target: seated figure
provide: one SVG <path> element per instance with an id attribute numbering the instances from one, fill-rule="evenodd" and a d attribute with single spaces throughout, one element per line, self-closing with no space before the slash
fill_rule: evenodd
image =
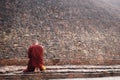
<path id="1" fill-rule="evenodd" d="M 44 51 L 42 46 L 40 45 L 39 44 L 38 40 L 32 40 L 32 44 L 28 49 L 28 55 L 29 61 L 28 62 L 27 69 L 26 69 L 22 72 L 34 72 L 36 68 L 40 70 L 40 71 L 44 71 L 46 68 L 43 63 L 43 53 Z"/>

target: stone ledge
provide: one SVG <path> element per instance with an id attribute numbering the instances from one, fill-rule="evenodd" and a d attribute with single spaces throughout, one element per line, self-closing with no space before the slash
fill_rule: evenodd
<path id="1" fill-rule="evenodd" d="M 64 65 L 62 66 L 46 66 L 47 68 L 47 70 L 43 72 L 38 72 L 26 73 L 22 73 L 22 70 L 26 68 L 26 66 L 4 66 L 0 67 L 0 80 L 8 80 L 6 79 L 13 80 L 38 80 L 43 79 L 41 80 L 53 79 L 68 78 L 87 78 L 98 77 L 113 76 L 120 76 L 120 65 L 103 66 L 87 65 Z"/>
<path id="2" fill-rule="evenodd" d="M 0 80 L 43 80 L 54 79 L 58 79 L 73 78 L 90 78 L 99 77 L 114 76 L 120 76 L 120 73 L 32 73 L 30 74 L 21 74 L 17 75 L 19 74 L 15 75 L 9 75 L 11 74 L 7 75 L 0 75 Z"/>

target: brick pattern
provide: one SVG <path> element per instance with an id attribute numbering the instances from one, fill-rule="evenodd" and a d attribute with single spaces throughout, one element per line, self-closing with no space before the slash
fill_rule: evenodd
<path id="1" fill-rule="evenodd" d="M 56 64 L 59 60 L 64 62 L 65 61 L 70 61 L 74 60 L 79 62 L 81 60 L 82 64 L 86 63 L 90 61 L 91 64 L 95 62 L 97 62 L 97 64 L 102 64 L 107 60 L 109 61 L 116 60 L 120 59 L 120 35 L 119 37 L 120 31 L 120 20 L 119 11 L 116 11 L 116 9 L 106 4 L 101 1 L 87 0 L 88 1 L 82 0 L 75 0 L 77 1 L 71 0 L 11 0 L 1 0 L 0 3 L 0 59 L 7 59 L 14 58 L 16 59 L 27 58 L 27 49 L 31 42 L 30 41 L 31 39 L 36 38 L 40 41 L 45 48 L 45 52 L 44 55 L 45 61 L 54 61 Z"/>

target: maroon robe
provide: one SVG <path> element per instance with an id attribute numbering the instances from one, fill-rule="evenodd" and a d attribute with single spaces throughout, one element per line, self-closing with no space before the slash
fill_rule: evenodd
<path id="1" fill-rule="evenodd" d="M 33 45 L 29 47 L 28 51 L 28 55 L 29 61 L 28 62 L 28 66 L 26 70 L 23 72 L 33 72 L 34 71 L 36 67 L 40 69 L 41 71 L 41 67 L 43 64 L 43 47 L 39 45 Z"/>

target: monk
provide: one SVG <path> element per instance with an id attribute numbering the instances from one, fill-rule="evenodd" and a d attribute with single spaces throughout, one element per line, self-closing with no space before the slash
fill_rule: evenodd
<path id="1" fill-rule="evenodd" d="M 45 70 L 46 69 L 43 63 L 43 47 L 40 45 L 39 44 L 38 40 L 32 40 L 32 44 L 28 49 L 28 57 L 29 59 L 27 69 L 22 72 L 34 72 L 36 68 L 40 70 L 41 71 Z"/>

